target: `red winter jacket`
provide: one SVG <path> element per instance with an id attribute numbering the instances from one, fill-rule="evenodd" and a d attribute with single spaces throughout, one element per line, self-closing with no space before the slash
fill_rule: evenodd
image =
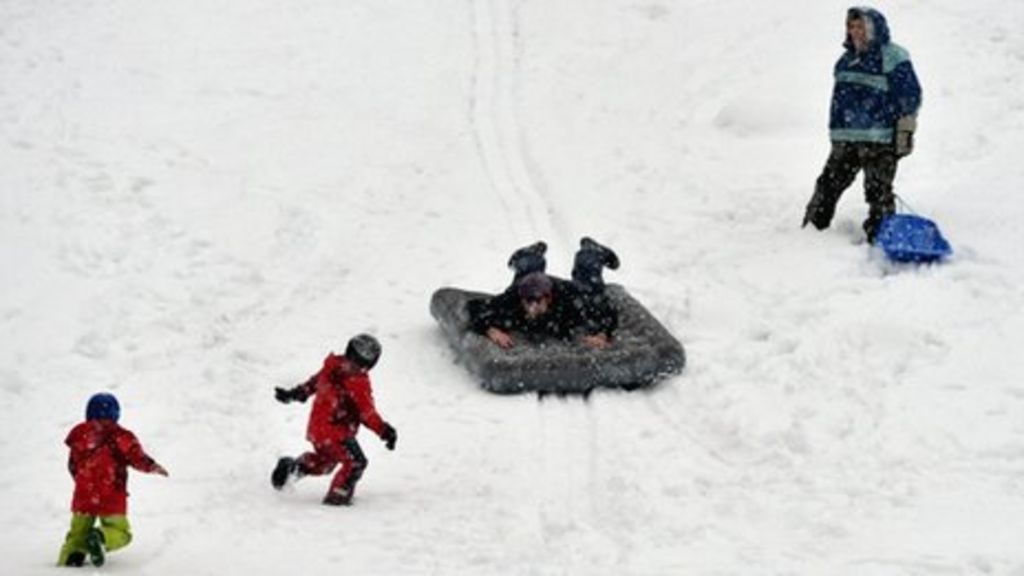
<path id="1" fill-rule="evenodd" d="M 127 465 L 144 472 L 152 472 L 156 466 L 155 461 L 145 453 L 135 435 L 112 420 L 100 419 L 82 422 L 73 428 L 65 441 L 70 449 L 68 468 L 75 481 L 75 488 L 71 510 L 76 513 L 98 516 L 123 515 L 127 513 Z"/>
<path id="2" fill-rule="evenodd" d="M 362 422 L 379 436 L 383 436 L 385 424 L 375 407 L 369 376 L 356 368 L 346 357 L 329 354 L 325 360 L 322 369 L 294 391 L 298 400 L 303 401 L 315 394 L 307 430 L 307 439 L 315 445 L 319 444 L 339 442 L 355 436 Z"/>

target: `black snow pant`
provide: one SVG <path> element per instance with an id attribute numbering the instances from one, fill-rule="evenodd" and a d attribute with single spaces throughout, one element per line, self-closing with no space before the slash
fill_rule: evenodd
<path id="1" fill-rule="evenodd" d="M 575 254 L 572 275 L 572 280 L 579 293 L 579 304 L 583 316 L 587 324 L 586 331 L 591 334 L 602 333 L 611 336 L 618 326 L 618 312 L 607 296 L 605 283 L 603 279 L 603 270 L 606 264 L 602 259 L 603 255 L 594 250 L 581 249 Z"/>
<path id="2" fill-rule="evenodd" d="M 898 158 L 893 143 L 847 142 L 833 141 L 831 152 L 824 168 L 816 183 L 815 191 L 806 209 L 804 226 L 810 223 L 820 230 L 829 228 L 836 209 L 836 205 L 844 191 L 853 183 L 859 170 L 864 170 L 864 181 L 865 199 L 869 206 L 869 215 L 862 225 L 869 241 L 873 242 L 878 225 L 884 217 L 895 212 L 895 197 L 893 191 L 893 182 L 896 175 Z"/>

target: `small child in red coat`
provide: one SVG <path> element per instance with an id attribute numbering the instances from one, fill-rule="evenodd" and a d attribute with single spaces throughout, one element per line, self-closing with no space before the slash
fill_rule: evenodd
<path id="1" fill-rule="evenodd" d="M 65 442 L 70 448 L 68 468 L 75 482 L 71 526 L 59 555 L 58 566 L 83 566 L 87 553 L 92 564 L 99 567 L 104 563 L 105 553 L 126 546 L 132 538 L 127 517 L 127 466 L 144 472 L 168 476 L 167 471 L 147 455 L 133 433 L 117 424 L 121 410 L 117 399 L 110 393 L 100 393 L 91 397 L 87 405 L 86 420 L 72 428 Z M 99 527 L 94 527 L 98 518 Z"/>
<path id="2" fill-rule="evenodd" d="M 307 429 L 307 439 L 313 444 L 313 450 L 295 458 L 286 457 L 280 458 L 271 476 L 272 486 L 280 491 L 290 478 L 328 474 L 340 463 L 341 468 L 332 481 L 323 503 L 329 505 L 350 505 L 355 487 L 368 463 L 356 437 L 360 424 L 366 425 L 384 441 L 388 450 L 393 450 L 397 440 L 396 430 L 382 419 L 375 408 L 368 372 L 377 362 L 381 353 L 381 344 L 372 336 L 361 334 L 349 340 L 344 356 L 329 354 L 325 360 L 322 369 L 302 384 L 291 389 L 275 388 L 275 398 L 284 404 L 294 400 L 302 402 L 315 395 Z"/>

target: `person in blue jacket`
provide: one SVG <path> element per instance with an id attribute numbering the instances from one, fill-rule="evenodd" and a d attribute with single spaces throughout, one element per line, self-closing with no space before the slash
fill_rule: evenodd
<path id="1" fill-rule="evenodd" d="M 829 227 L 840 196 L 854 181 L 858 172 L 863 170 L 866 201 L 869 205 L 869 214 L 863 225 L 868 241 L 873 242 L 879 224 L 884 217 L 896 211 L 893 186 L 898 160 L 912 152 L 916 118 L 921 102 L 921 88 L 907 51 L 891 41 L 889 28 L 885 17 L 875 9 L 855 6 L 847 11 L 845 51 L 834 67 L 834 86 L 831 103 L 830 126 L 831 151 L 823 171 L 817 180 L 814 193 L 807 206 L 803 225 L 812 224 L 820 231 Z"/>

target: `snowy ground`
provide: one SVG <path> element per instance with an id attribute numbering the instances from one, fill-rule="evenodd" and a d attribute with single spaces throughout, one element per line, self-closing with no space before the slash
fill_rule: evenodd
<path id="1" fill-rule="evenodd" d="M 0 513 L 9 528 L 0 543 L 7 575 L 50 574 L 66 526 L 71 489 L 62 441 L 92 392 L 110 388 L 121 398 L 125 423 L 172 473 L 169 479 L 133 474 L 131 515 L 137 539 L 103 569 L 112 574 L 738 574 L 1024 574 L 1024 230 L 1024 163 L 1024 5 L 1018 0 L 900 0 L 884 4 L 896 41 L 909 48 L 926 92 L 917 152 L 900 166 L 899 191 L 914 207 L 939 221 L 958 253 L 944 267 L 895 268 L 860 243 L 861 192 L 849 190 L 831 231 L 799 230 L 804 205 L 827 152 L 826 120 L 832 64 L 839 53 L 845 4 L 833 1 L 505 0 L 244 0 L 8 0 L 0 2 L 0 344 Z M 430 292 L 441 284 L 499 290 L 509 250 L 542 237 L 551 245 L 551 270 L 567 272 L 578 236 L 588 233 L 616 247 L 625 264 L 611 279 L 627 285 L 685 343 L 690 363 L 683 375 L 647 392 L 597 392 L 588 400 L 489 396 L 455 364 L 427 310 Z M 318 504 L 327 479 L 306 479 L 285 495 L 272 492 L 267 476 L 278 455 L 301 452 L 307 407 L 276 404 L 271 389 L 302 380 L 350 335 L 364 329 L 380 335 L 386 352 L 374 376 L 378 406 L 400 431 L 398 450 L 389 454 L 371 434 L 361 436 L 371 463 L 352 509 L 328 509 Z"/>

